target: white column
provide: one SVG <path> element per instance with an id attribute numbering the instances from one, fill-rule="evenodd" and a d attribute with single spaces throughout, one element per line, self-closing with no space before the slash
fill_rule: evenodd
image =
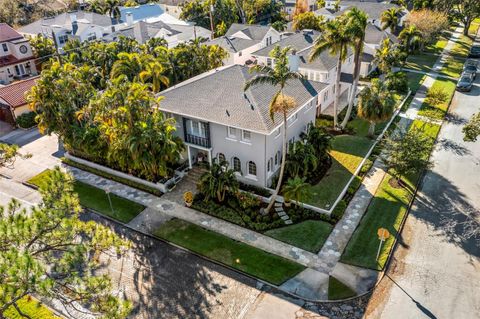
<path id="1" fill-rule="evenodd" d="M 211 150 L 208 150 L 208 156 L 209 164 L 211 167 L 212 163 L 212 155 Z"/>
<path id="2" fill-rule="evenodd" d="M 191 155 L 190 149 L 190 146 L 188 145 L 187 146 L 187 150 L 189 167 L 191 170 L 192 166 Z"/>

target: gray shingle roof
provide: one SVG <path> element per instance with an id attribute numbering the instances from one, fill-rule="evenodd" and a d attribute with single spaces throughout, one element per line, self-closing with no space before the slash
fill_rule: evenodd
<path id="1" fill-rule="evenodd" d="M 72 24 L 71 17 L 70 13 L 63 13 L 53 17 L 43 18 L 22 27 L 17 30 L 22 33 L 34 34 L 43 33 L 41 32 L 51 33 L 52 29 L 59 26 L 68 30 L 72 30 Z M 117 23 L 116 21 L 108 16 L 90 12 L 80 11 L 75 12 L 77 20 L 79 24 L 95 25 L 103 27 L 107 27 Z"/>
<path id="2" fill-rule="evenodd" d="M 221 47 L 227 51 L 231 53 L 235 53 L 241 51 L 258 43 L 258 41 L 239 38 L 230 38 L 226 36 L 223 36 L 206 42 L 205 44 L 208 45 L 217 45 Z"/>
<path id="3" fill-rule="evenodd" d="M 246 81 L 254 76 L 246 66 L 233 65 L 204 74 L 173 87 L 159 93 L 164 98 L 161 103 L 161 108 L 165 111 L 220 124 L 257 132 L 263 134 L 269 134 L 278 125 L 282 123 L 282 116 L 277 114 L 272 122 L 269 113 L 269 104 L 276 91 L 275 87 L 264 85 L 255 86 L 244 92 L 243 88 Z M 285 94 L 294 97 L 300 107 L 328 86 L 324 83 L 304 80 L 292 80 L 285 89 Z"/>
<path id="4" fill-rule="evenodd" d="M 230 27 L 226 33 L 225 36 L 229 37 L 236 33 L 240 31 L 246 35 L 248 37 L 253 40 L 257 41 L 257 42 L 262 40 L 270 29 L 270 27 L 268 26 L 256 25 L 248 25 L 235 23 L 230 26 Z"/>
<path id="5" fill-rule="evenodd" d="M 340 13 L 346 12 L 352 7 L 356 7 L 366 13 L 370 19 L 377 20 L 381 19 L 382 13 L 387 10 L 391 8 L 400 8 L 398 5 L 390 3 L 382 2 L 376 3 L 378 2 L 372 2 L 350 1 L 341 1 L 340 5 L 348 7 L 344 10 L 340 11 Z"/>
<path id="6" fill-rule="evenodd" d="M 310 32 L 298 32 L 292 35 L 282 39 L 281 41 L 272 44 L 266 47 L 256 51 L 251 54 L 257 56 L 269 56 L 270 51 L 277 45 L 281 48 L 286 48 L 284 47 L 290 46 L 298 52 L 303 50 L 313 45 L 314 41 L 321 33 L 317 31 L 312 31 Z"/>
<path id="7" fill-rule="evenodd" d="M 394 42 L 394 43 L 398 42 L 398 40 L 396 36 L 389 33 L 380 29 L 376 26 L 368 22 L 365 35 L 365 43 L 374 44 L 380 44 L 384 39 L 388 38 Z"/>

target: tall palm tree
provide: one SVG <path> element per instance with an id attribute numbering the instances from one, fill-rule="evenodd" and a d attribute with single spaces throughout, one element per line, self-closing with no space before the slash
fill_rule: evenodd
<path id="1" fill-rule="evenodd" d="M 164 75 L 164 69 L 160 61 L 155 60 L 145 65 L 145 71 L 140 72 L 139 77 L 141 81 L 146 82 L 151 81 L 152 85 L 152 90 L 156 93 L 160 91 L 162 85 L 168 87 L 170 82 L 168 77 Z"/>
<path id="2" fill-rule="evenodd" d="M 120 8 L 119 10 L 120 5 L 120 1 L 118 0 L 106 0 L 105 3 L 106 9 L 108 13 L 111 18 L 119 19 L 120 17 Z"/>
<path id="3" fill-rule="evenodd" d="M 337 70 L 335 88 L 334 115 L 334 127 L 337 127 L 338 123 L 337 109 L 338 109 L 340 98 L 340 81 L 342 65 L 347 56 L 348 46 L 351 45 L 351 37 L 347 30 L 346 24 L 343 17 L 325 23 L 324 31 L 316 40 L 314 46 L 310 52 L 309 61 L 313 61 L 316 59 L 326 50 L 333 56 L 338 56 L 337 63 Z"/>
<path id="4" fill-rule="evenodd" d="M 368 134 L 369 137 L 373 137 L 375 132 L 375 124 L 385 121 L 391 117 L 394 111 L 395 103 L 393 95 L 379 79 L 374 79 L 371 86 L 367 87 L 361 92 L 358 107 L 358 116 L 363 119 L 364 119 L 370 123 Z"/>
<path id="5" fill-rule="evenodd" d="M 410 53 L 413 49 L 416 44 L 420 43 L 422 38 L 422 34 L 415 25 L 409 25 L 409 26 L 405 28 L 401 31 L 399 35 L 399 39 L 401 40 L 407 51 L 407 53 Z"/>
<path id="6" fill-rule="evenodd" d="M 391 33 L 395 33 L 396 30 L 399 22 L 399 14 L 401 10 L 398 8 L 390 8 L 382 13 L 381 20 L 382 26 L 382 30 L 390 29 Z"/>
<path id="7" fill-rule="evenodd" d="M 282 114 L 283 118 L 283 132 L 282 155 L 280 171 L 275 191 L 266 210 L 269 213 L 274 204 L 281 188 L 285 167 L 287 148 L 287 116 L 289 112 L 296 107 L 295 100 L 291 97 L 284 95 L 284 88 L 288 85 L 288 81 L 304 79 L 300 73 L 291 71 L 289 67 L 288 57 L 291 47 L 287 47 L 282 49 L 277 45 L 272 51 L 270 55 L 274 61 L 273 67 L 256 65 L 253 69 L 258 74 L 246 82 L 244 88 L 245 91 L 253 86 L 260 85 L 270 85 L 278 88 L 270 103 L 270 115 L 273 122 L 276 113 Z"/>
<path id="8" fill-rule="evenodd" d="M 348 32 L 353 39 L 354 47 L 354 61 L 353 82 L 348 101 L 348 106 L 344 120 L 341 124 L 341 128 L 344 129 L 346 126 L 349 120 L 353 106 L 360 77 L 361 57 L 363 53 L 366 30 L 368 18 L 367 14 L 355 7 L 347 12 L 346 16 L 348 28 Z"/>
<path id="9" fill-rule="evenodd" d="M 142 55 L 135 53 L 129 53 L 123 52 L 118 54 L 118 60 L 114 63 L 110 74 L 110 78 L 113 79 L 117 78 L 122 75 L 127 77 L 131 81 L 139 78 L 139 74 L 143 71 L 147 62 L 150 62 L 151 56 L 146 55 Z"/>

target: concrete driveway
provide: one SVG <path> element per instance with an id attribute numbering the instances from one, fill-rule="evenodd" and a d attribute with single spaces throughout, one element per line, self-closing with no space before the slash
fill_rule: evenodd
<path id="1" fill-rule="evenodd" d="M 375 292 L 366 311 L 366 318 L 400 318 L 404 319 L 431 318 L 480 318 L 480 237 L 466 238 L 471 227 L 480 228 L 480 141 L 473 143 L 463 143 L 462 127 L 473 114 L 480 111 L 480 76 L 477 77 L 475 88 L 469 93 L 455 93 L 447 120 L 442 127 L 435 150 L 432 155 L 434 167 L 425 177 L 419 193 L 402 234 L 402 241 L 394 255 L 394 260 L 389 274 L 390 278 L 385 278 Z"/>

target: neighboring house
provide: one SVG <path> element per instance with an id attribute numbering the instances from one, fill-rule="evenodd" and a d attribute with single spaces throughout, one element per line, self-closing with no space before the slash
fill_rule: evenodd
<path id="1" fill-rule="evenodd" d="M 6 23 L 0 23 L 0 84 L 8 84 L 14 80 L 23 78 L 32 75 L 36 75 L 37 71 L 35 67 L 34 58 L 31 47 L 28 40 L 24 38 L 21 34 L 16 31 Z"/>
<path id="2" fill-rule="evenodd" d="M 329 20 L 333 19 L 341 15 L 349 10 L 353 7 L 356 7 L 361 10 L 365 12 L 369 17 L 368 22 L 380 28 L 382 27 L 381 19 L 383 12 L 384 12 L 391 8 L 401 8 L 398 5 L 386 2 L 378 2 L 373 0 L 371 1 L 341 1 L 339 7 L 339 11 L 334 11 L 334 5 L 335 1 L 327 1 L 325 7 L 315 11 L 315 14 L 323 16 Z M 406 15 L 403 10 L 399 17 L 399 26 L 403 25 Z"/>
<path id="3" fill-rule="evenodd" d="M 163 97 L 162 108 L 168 115 L 175 118 L 177 127 L 177 134 L 183 139 L 187 147 L 186 156 L 190 167 L 198 162 L 205 161 L 212 163 L 213 158 L 228 161 L 237 174 L 239 181 L 263 187 L 269 186 L 280 166 L 282 145 L 282 115 L 275 114 L 274 121 L 270 118 L 269 109 L 270 102 L 278 88 L 272 86 L 262 85 L 255 86 L 244 92 L 244 83 L 255 75 L 250 72 L 248 67 L 239 65 L 231 65 L 202 74 L 159 93 Z M 316 116 L 317 96 L 322 95 L 327 86 L 325 83 L 303 80 L 293 80 L 285 87 L 285 94 L 294 97 L 299 106 L 288 114 L 288 140 L 292 142 L 299 139 L 299 135 L 308 129 L 309 125 L 313 124 Z"/>
<path id="4" fill-rule="evenodd" d="M 14 125 L 18 116 L 31 111 L 27 102 L 25 96 L 35 84 L 39 77 L 33 77 L 26 80 L 15 82 L 11 84 L 6 86 L 0 87 L 0 120 L 7 122 Z"/>
<path id="5" fill-rule="evenodd" d="M 135 23 L 140 21 L 149 22 L 156 22 L 160 21 L 167 24 L 186 25 L 190 25 L 190 24 L 171 15 L 165 12 L 165 11 L 159 4 L 151 3 L 140 5 L 133 7 L 119 7 L 120 15 L 120 20 L 119 22 L 127 25 L 131 25 Z"/>
<path id="6" fill-rule="evenodd" d="M 322 82 L 328 85 L 320 97 L 318 105 L 317 115 L 323 112 L 334 103 L 337 56 L 331 56 L 327 49 L 313 62 L 308 61 L 309 55 L 315 40 L 321 34 L 317 31 L 309 30 L 303 30 L 289 36 L 274 44 L 252 53 L 258 64 L 273 65 L 274 61 L 269 55 L 270 51 L 277 45 L 281 48 L 289 46 L 292 48 L 292 53 L 289 57 L 290 63 L 290 68 L 299 72 L 305 76 L 308 80 Z M 342 93 L 351 87 L 353 67 L 353 55 L 350 49 L 342 68 L 341 89 Z"/>
<path id="7" fill-rule="evenodd" d="M 61 49 L 69 39 L 77 39 L 81 41 L 88 41 L 100 39 L 106 35 L 116 31 L 116 21 L 108 16 L 91 12 L 79 11 L 65 13 L 52 17 L 44 18 L 22 27 L 18 31 L 24 35 L 35 36 L 41 34 L 46 37 L 53 38 L 54 33 L 56 42 Z"/>
<path id="8" fill-rule="evenodd" d="M 237 24 L 238 23 L 233 23 L 225 35 L 204 43 L 208 45 L 218 45 L 223 48 L 229 53 L 229 57 L 223 62 L 227 65 L 234 64 L 245 64 L 245 62 L 251 58 L 251 53 L 265 47 L 277 42 L 281 39 L 281 34 L 270 26 Z"/>
<path id="9" fill-rule="evenodd" d="M 103 38 L 104 41 L 116 41 L 119 36 L 123 36 L 134 39 L 141 44 L 146 42 L 152 38 L 162 38 L 166 40 L 169 48 L 174 47 L 181 43 L 185 43 L 196 38 L 210 39 L 210 31 L 202 27 L 188 25 L 166 24 L 160 21 L 149 23 L 143 21 L 139 21 L 129 26 L 124 27 L 113 33 L 108 35 Z"/>
<path id="10" fill-rule="evenodd" d="M 291 17 L 293 17 L 293 13 L 294 14 L 297 1 L 298 0 L 285 0 L 284 3 L 284 11 Z M 308 10 L 309 11 L 314 11 L 317 7 L 317 1 L 315 0 L 307 0 Z"/>
<path id="11" fill-rule="evenodd" d="M 379 49 L 382 43 L 385 39 L 389 39 L 393 43 L 398 44 L 398 38 L 394 35 L 386 31 L 382 30 L 373 24 L 369 23 L 367 26 L 365 35 L 363 56 L 362 57 L 362 65 L 360 71 L 360 76 L 366 76 L 374 70 L 375 70 L 377 66 L 374 62 L 374 58 L 376 53 L 376 50 Z"/>

